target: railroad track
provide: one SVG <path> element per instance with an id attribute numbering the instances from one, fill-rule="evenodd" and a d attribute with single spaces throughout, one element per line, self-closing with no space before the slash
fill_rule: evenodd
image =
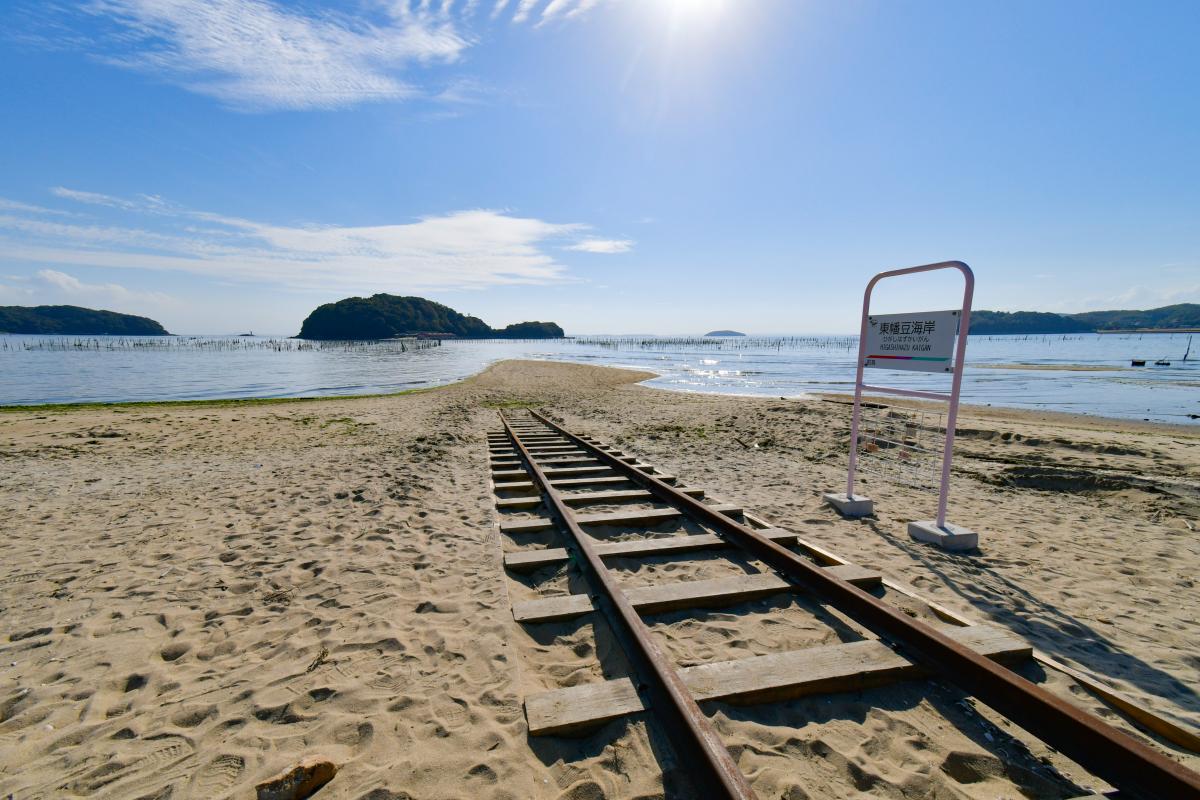
<path id="1" fill-rule="evenodd" d="M 733 504 L 720 503 L 646 463 L 591 438 L 572 434 L 538 413 L 517 420 L 500 413 L 503 430 L 489 434 L 490 461 L 502 533 L 519 541 L 524 534 L 556 532 L 563 546 L 519 550 L 504 554 L 505 569 L 517 573 L 565 565 L 579 572 L 588 591 L 513 603 L 513 617 L 525 626 L 602 613 L 630 663 L 631 677 L 587 683 L 528 696 L 524 706 L 531 736 L 569 734 L 647 710 L 662 724 L 682 764 L 687 765 L 698 793 L 715 798 L 751 798 L 756 796 L 698 703 L 713 701 L 747 704 L 870 687 L 929 675 L 957 686 L 1120 790 L 1122 797 L 1200 798 L 1200 775 L 1011 671 L 1009 666 L 1033 657 L 1030 646 L 1006 631 L 985 625 L 941 626 L 919 621 L 869 591 L 883 582 L 880 574 L 852 565 Z M 665 654 L 641 615 L 672 610 L 725 606 L 784 593 L 811 593 L 862 628 L 867 638 L 857 641 L 679 668 Z M 623 584 L 605 560 L 648 558 L 702 552 L 719 558 L 750 559 L 764 568 L 729 577 L 632 587 Z M 688 520 L 693 532 L 661 533 L 665 522 Z M 598 535 L 613 526 L 646 534 L 622 539 Z"/>

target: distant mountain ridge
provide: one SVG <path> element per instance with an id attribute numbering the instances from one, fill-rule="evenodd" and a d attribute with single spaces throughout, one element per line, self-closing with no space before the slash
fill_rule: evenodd
<path id="1" fill-rule="evenodd" d="M 1039 334 L 1082 333 L 1124 330 L 1164 330 L 1200 328 L 1200 304 L 1184 303 L 1146 310 L 1116 310 L 1063 314 L 1019 311 L 1015 312 L 972 311 L 970 322 L 970 334 Z"/>
<path id="2" fill-rule="evenodd" d="M 463 338 L 562 338 L 565 332 L 554 322 L 523 322 L 510 325 L 502 329 L 494 329 L 478 318 L 463 314 L 449 307 L 424 298 L 380 293 L 367 298 L 353 297 L 319 306 L 304 320 L 298 338 L 320 340 L 370 340 L 425 333 L 448 334 Z"/>
<path id="3" fill-rule="evenodd" d="M 145 317 L 67 305 L 41 306 L 0 306 L 0 333 L 63 335 L 106 335 L 161 336 L 171 335 L 156 321 Z"/>

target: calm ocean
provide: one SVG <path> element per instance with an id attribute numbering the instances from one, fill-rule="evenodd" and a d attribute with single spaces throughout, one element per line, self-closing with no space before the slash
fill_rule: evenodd
<path id="1" fill-rule="evenodd" d="M 0 404 L 311 396 L 380 393 L 444 384 L 472 375 L 495 361 L 513 358 L 547 359 L 644 369 L 659 374 L 647 384 L 671 390 L 793 397 L 809 392 L 852 392 L 856 337 L 761 337 L 715 340 L 642 337 L 590 337 L 553 341 L 462 341 L 416 350 L 393 343 L 305 343 L 281 338 L 197 337 L 158 338 L 13 336 L 0 336 Z M 963 402 L 1195 424 L 1200 414 L 1200 335 L 1188 362 L 1182 362 L 1189 334 L 970 337 L 963 389 Z M 871 382 L 911 388 L 945 389 L 949 382 L 944 376 L 878 370 Z M 1050 369 L 989 369 L 996 364 L 1036 365 Z M 1147 359 L 1148 367 L 1130 368 L 1134 359 Z M 1170 360 L 1171 366 L 1153 366 L 1159 360 Z"/>

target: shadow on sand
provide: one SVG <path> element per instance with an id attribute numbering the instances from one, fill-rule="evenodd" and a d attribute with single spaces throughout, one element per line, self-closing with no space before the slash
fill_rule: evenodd
<path id="1" fill-rule="evenodd" d="M 931 574 L 938 576 L 949 589 L 995 622 L 1013 631 L 1047 654 L 1075 661 L 1097 675 L 1120 679 L 1191 712 L 1200 713 L 1200 697 L 1195 690 L 1171 675 L 1117 646 L 1098 631 L 1052 604 L 1039 598 L 1027 589 L 990 567 L 980 559 L 978 550 L 962 553 L 947 553 L 929 545 L 903 539 L 886 531 L 874 520 L 866 519 L 863 524 L 890 545 L 902 551 Z M 1160 740 L 1165 746 L 1176 747 L 1165 740 Z"/>

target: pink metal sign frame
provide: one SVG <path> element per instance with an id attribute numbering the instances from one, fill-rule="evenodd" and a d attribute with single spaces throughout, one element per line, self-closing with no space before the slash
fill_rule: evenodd
<path id="1" fill-rule="evenodd" d="M 874 276 L 867 285 L 864 295 L 851 427 L 851 441 L 846 496 L 852 500 L 857 461 L 858 441 L 862 394 L 864 390 L 886 394 L 948 402 L 948 409 L 938 508 L 936 523 L 939 528 L 944 528 L 948 496 L 953 446 L 974 287 L 974 276 L 970 266 L 960 261 L 949 261 L 882 272 Z M 866 345 L 871 297 L 876 284 L 883 279 L 910 274 L 957 268 L 964 277 L 963 301 L 956 343 L 951 392 L 947 394 L 926 391 L 912 390 L 865 384 L 863 380 L 866 354 Z"/>

